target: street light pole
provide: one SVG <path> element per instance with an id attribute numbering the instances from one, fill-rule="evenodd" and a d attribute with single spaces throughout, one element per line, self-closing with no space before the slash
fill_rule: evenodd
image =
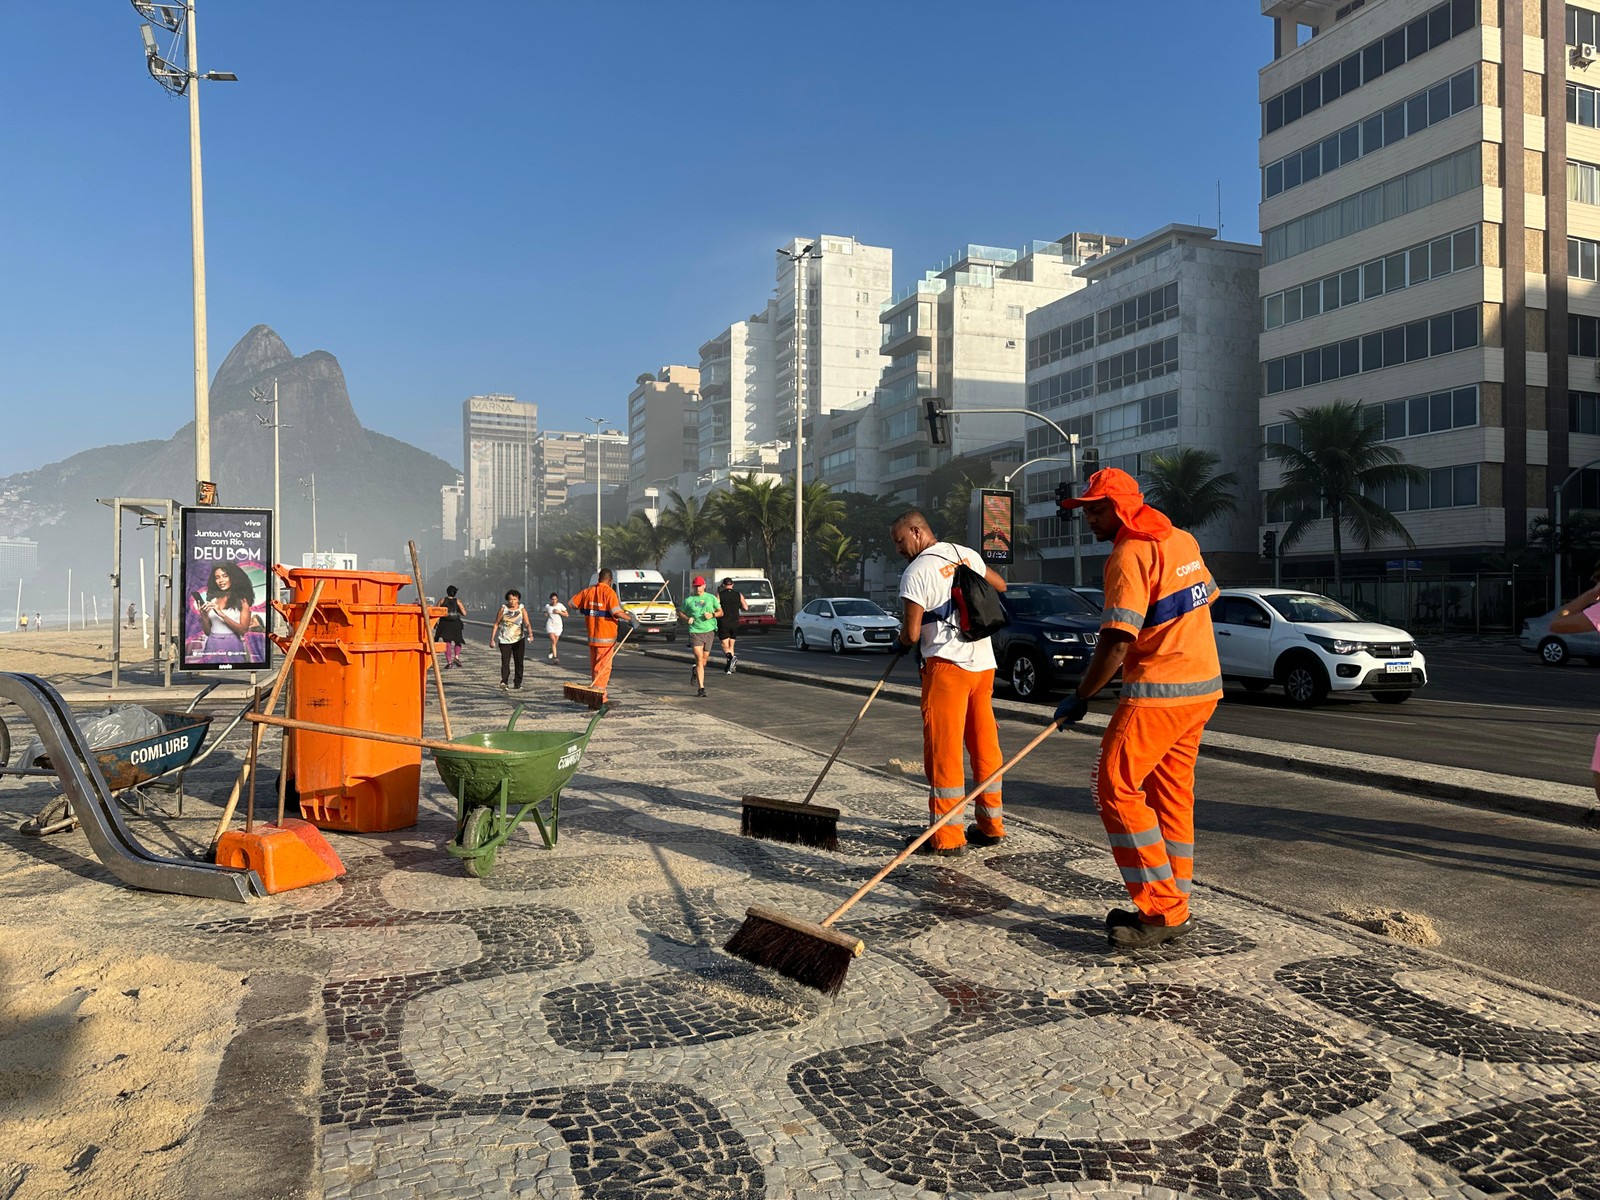
<path id="1" fill-rule="evenodd" d="M 280 438 L 279 380 L 274 376 L 272 383 L 272 394 L 269 400 L 261 390 L 251 389 L 255 402 L 272 405 L 272 413 L 270 421 L 261 414 L 257 414 L 258 421 L 271 427 L 273 435 L 274 488 L 271 553 L 274 564 L 281 564 L 281 471 Z M 269 623 L 273 612 L 269 607 Z"/>
<path id="2" fill-rule="evenodd" d="M 802 282 L 803 262 L 822 258 L 821 253 L 813 242 L 797 252 L 780 248 L 777 252 L 790 260 L 795 278 L 794 321 L 794 363 L 796 406 L 796 424 L 794 440 L 795 458 L 795 528 L 794 577 L 792 611 L 798 613 L 803 604 L 804 536 L 803 503 L 803 425 L 805 414 L 804 367 L 804 290 Z"/>
<path id="3" fill-rule="evenodd" d="M 183 37 L 186 47 L 186 68 L 180 69 L 159 54 L 151 25 L 141 26 L 148 70 L 157 83 L 175 95 L 187 94 L 189 118 L 193 308 L 196 502 L 215 505 L 217 498 L 211 470 L 202 171 L 198 80 L 238 81 L 233 72 L 199 72 L 194 0 L 132 0 L 134 8 L 145 20 Z"/>
<path id="4" fill-rule="evenodd" d="M 602 451 L 600 437 L 605 418 L 584 418 L 596 426 L 594 433 L 596 468 L 595 546 L 595 571 L 597 579 L 602 566 L 602 514 L 601 505 L 603 472 L 602 467 Z"/>

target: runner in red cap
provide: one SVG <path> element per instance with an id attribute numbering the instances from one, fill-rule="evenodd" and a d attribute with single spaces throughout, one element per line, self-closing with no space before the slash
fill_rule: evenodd
<path id="1" fill-rule="evenodd" d="M 1083 717 L 1088 701 L 1122 669 L 1121 697 L 1103 738 L 1092 776 L 1093 796 L 1135 910 L 1112 909 L 1105 921 L 1112 946 L 1150 947 L 1190 932 L 1189 897 L 1193 871 L 1194 770 L 1203 729 L 1221 698 L 1222 683 L 1209 609 L 1218 589 L 1193 537 L 1146 503 L 1136 480 L 1119 469 L 1096 471 L 1082 496 L 1061 502 L 1064 508 L 1081 508 L 1096 540 L 1113 543 L 1104 571 L 1105 615 L 1096 650 L 1077 689 L 1056 709 L 1055 720 L 1070 725 Z"/>
<path id="2" fill-rule="evenodd" d="M 690 678 L 696 686 L 697 697 L 705 697 L 705 669 L 717 628 L 717 620 L 723 612 L 715 597 L 705 593 L 705 577 L 697 575 L 692 581 L 693 593 L 684 600 L 680 613 L 688 624 L 690 644 L 694 659 Z"/>

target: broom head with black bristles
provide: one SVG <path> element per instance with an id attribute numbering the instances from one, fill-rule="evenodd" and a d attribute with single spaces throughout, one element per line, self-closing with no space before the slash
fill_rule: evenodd
<path id="1" fill-rule="evenodd" d="M 724 946 L 726 952 L 762 967 L 766 967 L 830 996 L 837 994 L 842 988 L 851 960 L 864 952 L 864 943 L 860 940 L 827 927 L 762 906 L 750 906 L 745 921 Z"/>
<path id="2" fill-rule="evenodd" d="M 821 848 L 832 851 L 837 849 L 839 809 L 826 806 L 793 802 L 746 794 L 742 799 L 740 834 L 744 836 Z"/>
<path id="3" fill-rule="evenodd" d="M 564 698 L 582 704 L 593 711 L 599 709 L 605 701 L 605 694 L 601 690 L 577 683 L 564 683 L 563 688 Z"/>

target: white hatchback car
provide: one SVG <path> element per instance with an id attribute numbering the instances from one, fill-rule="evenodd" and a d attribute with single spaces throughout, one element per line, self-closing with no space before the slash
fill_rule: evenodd
<path id="1" fill-rule="evenodd" d="M 1397 705 L 1427 683 L 1425 659 L 1409 633 L 1394 627 L 1364 621 L 1333 598 L 1309 592 L 1277 588 L 1242 588 L 1221 590 L 1211 609 L 1222 674 L 1256 691 L 1278 683 L 1292 706 L 1309 707 L 1320 703 L 1330 691 L 1369 691 L 1380 701 Z"/>
<path id="2" fill-rule="evenodd" d="M 852 597 L 825 597 L 811 601 L 796 615 L 793 625 L 793 637 L 796 648 L 802 651 L 827 645 L 836 655 L 851 650 L 874 648 L 894 649 L 901 622 L 869 599 Z"/>

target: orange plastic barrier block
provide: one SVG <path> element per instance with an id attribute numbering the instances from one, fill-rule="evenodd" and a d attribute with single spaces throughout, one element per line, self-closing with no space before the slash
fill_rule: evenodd
<path id="1" fill-rule="evenodd" d="M 252 832 L 228 831 L 219 840 L 216 853 L 216 864 L 227 867 L 252 869 L 257 872 L 267 893 L 274 894 L 328 881 L 344 874 L 344 866 L 318 830 L 302 821 L 286 822 L 284 826 L 270 824 L 259 826 Z"/>

